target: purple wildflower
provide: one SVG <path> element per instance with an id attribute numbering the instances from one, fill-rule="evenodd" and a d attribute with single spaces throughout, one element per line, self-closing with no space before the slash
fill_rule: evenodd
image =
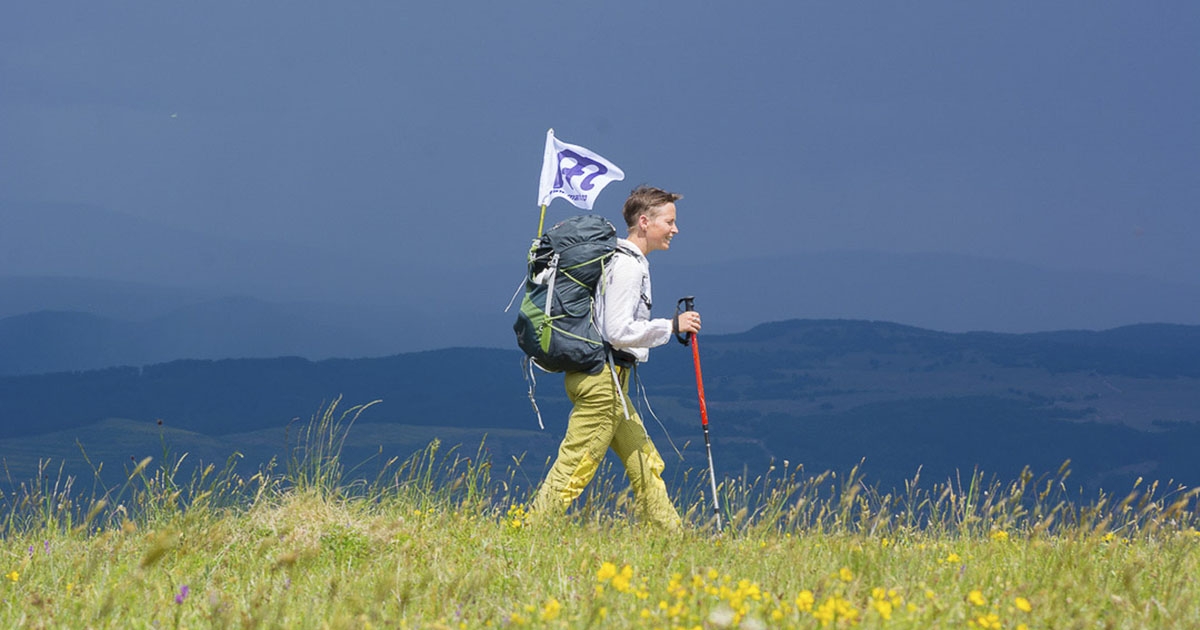
<path id="1" fill-rule="evenodd" d="M 189 593 L 189 588 L 186 584 L 180 587 L 180 591 L 175 597 L 175 602 L 178 604 L 182 604 L 187 597 Z"/>

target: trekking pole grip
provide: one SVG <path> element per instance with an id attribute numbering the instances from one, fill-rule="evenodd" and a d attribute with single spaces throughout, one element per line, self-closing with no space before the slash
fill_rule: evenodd
<path id="1" fill-rule="evenodd" d="M 694 310 L 694 296 L 685 296 L 677 301 L 675 320 L 675 328 L 678 332 L 678 317 L 680 313 Z M 675 332 L 675 337 L 681 344 L 686 346 L 690 345 L 691 333 L 683 333 Z"/>

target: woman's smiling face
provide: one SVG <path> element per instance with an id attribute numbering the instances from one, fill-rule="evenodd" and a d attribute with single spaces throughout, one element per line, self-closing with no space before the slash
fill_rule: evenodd
<path id="1" fill-rule="evenodd" d="M 676 222 L 676 205 L 672 202 L 668 202 L 653 209 L 638 219 L 643 222 L 643 227 L 646 237 L 647 252 L 659 250 L 669 250 L 671 239 L 679 232 Z"/>

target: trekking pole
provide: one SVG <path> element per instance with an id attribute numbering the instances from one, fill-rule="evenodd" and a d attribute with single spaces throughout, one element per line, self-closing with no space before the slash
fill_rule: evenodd
<path id="1" fill-rule="evenodd" d="M 685 346 L 690 345 L 692 350 L 698 392 L 699 406 L 710 475 L 713 509 L 718 531 L 722 529 L 719 502 L 709 435 L 708 420 L 697 338 L 695 333 L 682 334 L 676 333 L 677 340 Z M 676 313 L 685 312 L 694 310 L 694 296 L 688 296 L 678 300 Z"/>

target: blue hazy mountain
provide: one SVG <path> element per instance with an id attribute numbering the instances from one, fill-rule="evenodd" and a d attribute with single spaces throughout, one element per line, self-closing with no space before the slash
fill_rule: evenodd
<path id="1" fill-rule="evenodd" d="M 701 352 L 717 465 L 727 471 L 763 472 L 773 460 L 800 463 L 809 471 L 846 470 L 864 459 L 868 477 L 886 486 L 900 484 L 920 468 L 926 479 L 942 479 L 977 468 L 1011 479 L 1027 466 L 1037 474 L 1054 472 L 1068 458 L 1079 486 L 1122 491 L 1138 476 L 1200 485 L 1200 465 L 1190 447 L 1200 435 L 1200 326 L 1140 325 L 1101 331 L 1070 331 L 1032 334 L 946 333 L 883 322 L 839 320 L 794 320 L 761 325 L 740 334 L 703 336 Z M 97 424 L 119 419 L 153 430 L 160 419 L 177 449 L 224 447 L 261 457 L 279 455 L 287 432 L 340 395 L 347 406 L 381 400 L 356 426 L 355 457 L 405 455 L 435 436 L 475 448 L 486 434 L 493 457 L 527 454 L 535 466 L 552 455 L 569 409 L 558 375 L 541 375 L 536 393 L 548 430 L 538 432 L 516 350 L 459 348 L 364 359 L 307 360 L 302 358 L 187 360 L 147 366 L 0 378 L 0 455 L 22 453 L 79 460 L 72 435 L 85 434 L 119 452 L 123 433 L 104 434 Z M 643 407 L 648 426 L 675 469 L 705 466 L 698 444 L 698 410 L 691 353 L 673 342 L 638 370 L 659 425 Z M 684 460 L 677 461 L 672 444 L 678 445 Z"/>
<path id="2" fill-rule="evenodd" d="M 446 238 L 445 255 L 416 267 L 393 264 L 356 251 L 315 249 L 281 242 L 230 239 L 162 225 L 107 209 L 76 205 L 0 203 L 6 226 L 0 233 L 0 318 L 47 311 L 71 311 L 136 324 L 129 345 L 147 349 L 138 363 L 218 356 L 214 354 L 181 354 L 144 323 L 195 308 L 194 331 L 184 336 L 226 349 L 236 344 L 221 341 L 223 321 L 245 321 L 246 300 L 258 301 L 261 310 L 274 309 L 278 317 L 259 314 L 264 336 L 275 338 L 266 350 L 288 348 L 309 359 L 384 355 L 457 346 L 512 348 L 511 315 L 503 310 L 522 278 L 527 242 L 514 242 L 506 260 L 478 260 Z M 670 256 L 652 256 L 657 314 L 668 315 L 679 296 L 695 295 L 709 333 L 735 333 L 769 320 L 836 318 L 882 320 L 946 331 L 1028 332 L 1067 329 L 1105 329 L 1151 321 L 1200 325 L 1200 286 L 1111 273 L 1046 269 L 1013 262 L 958 255 L 836 251 L 799 253 L 777 258 L 725 258 L 720 263 L 682 264 Z M 5 351 L 5 369 L 12 374 L 104 364 L 99 357 L 54 365 L 46 358 Z M 252 344 L 231 350 L 226 356 L 271 356 Z M 53 345 L 53 340 L 27 340 L 32 346 Z M 254 339 L 251 332 L 237 332 L 234 339 Z M 41 333 L 56 334 L 48 321 Z"/>
<path id="3" fill-rule="evenodd" d="M 862 252 L 813 252 L 784 257 L 743 260 L 735 263 L 677 266 L 668 259 L 653 264 L 656 297 L 663 294 L 668 309 L 677 295 L 697 295 L 697 307 L 706 311 L 705 322 L 718 324 L 720 333 L 733 333 L 763 322 L 795 318 L 842 318 L 893 321 L 941 331 L 1029 332 L 1071 329 L 1107 329 L 1137 323 L 1164 322 L 1200 325 L 1200 284 L 1171 283 L 1134 275 L 1049 269 L 1008 261 L 951 254 Z"/>
<path id="4" fill-rule="evenodd" d="M 183 357 L 206 359 L 234 357 L 264 357 L 287 356 L 328 357 L 344 354 L 364 357 L 383 345 L 363 332 L 323 320 L 320 308 L 309 305 L 278 305 L 247 298 L 230 297 L 188 305 L 150 319 L 135 322 L 70 311 L 41 311 L 0 319 L 0 374 L 38 373 L 160 363 Z"/>

